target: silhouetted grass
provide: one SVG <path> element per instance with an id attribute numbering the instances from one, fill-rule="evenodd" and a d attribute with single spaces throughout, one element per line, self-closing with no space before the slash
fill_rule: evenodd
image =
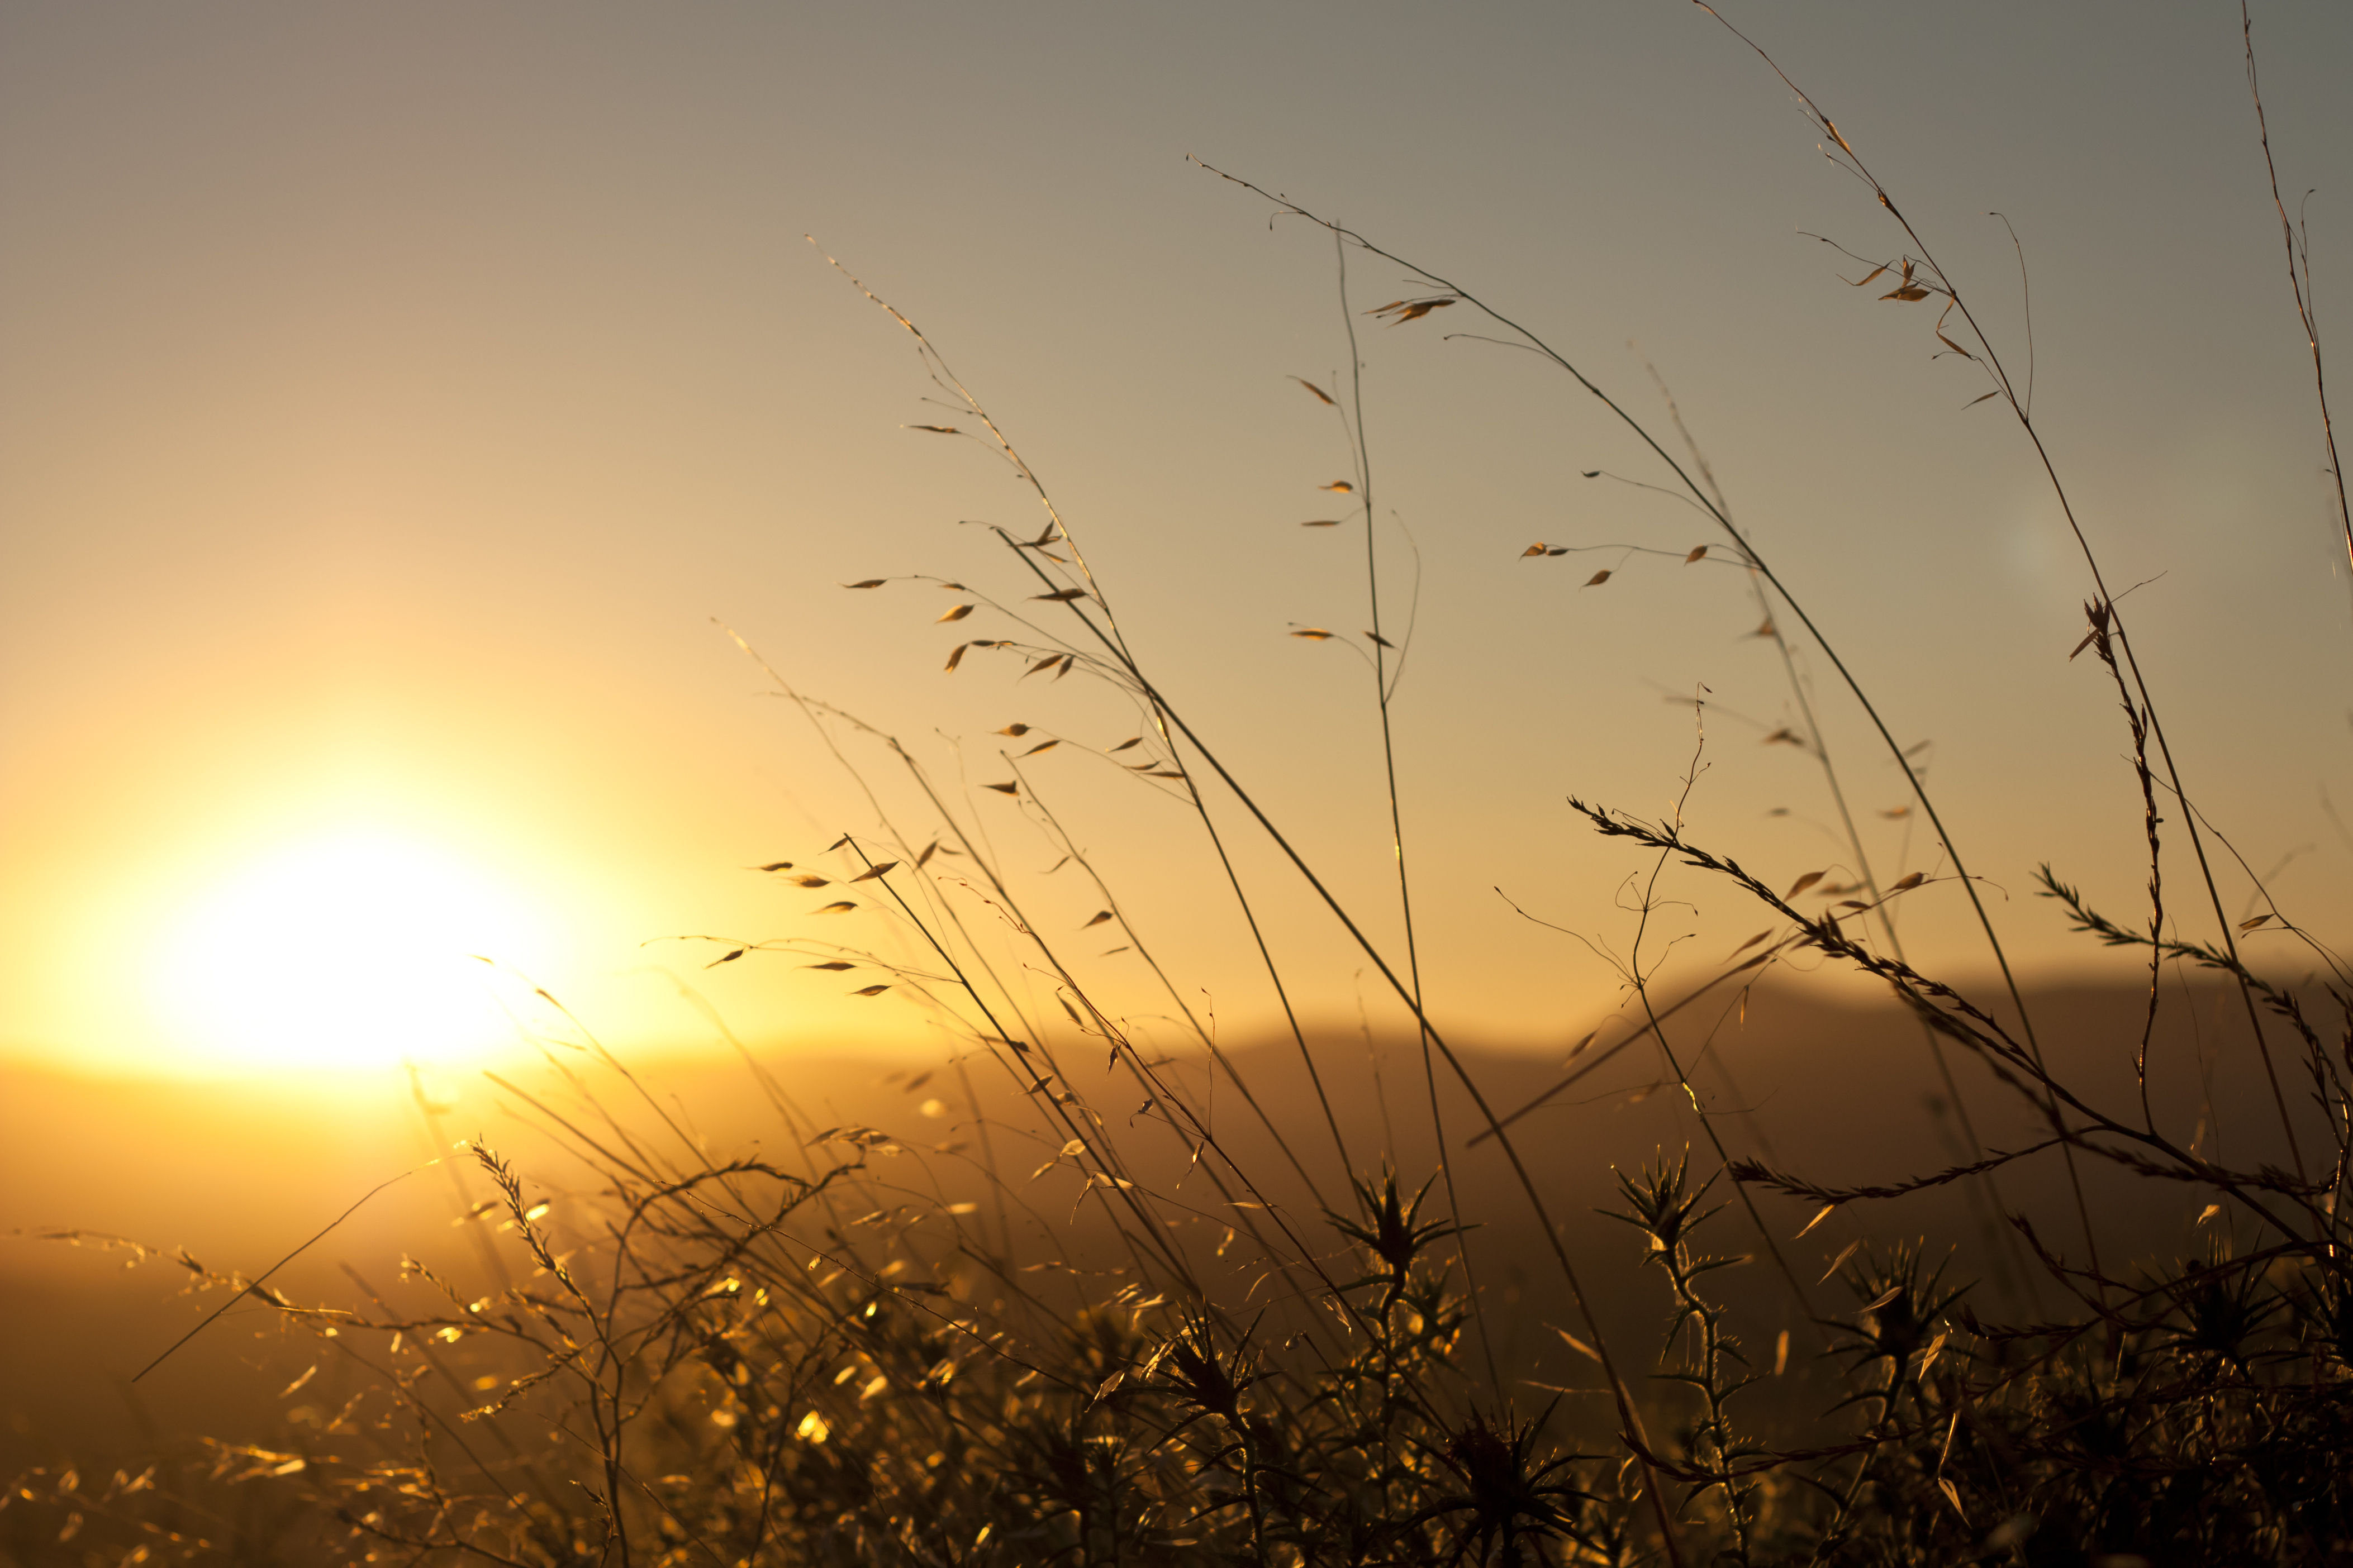
<path id="1" fill-rule="evenodd" d="M 0 1537 L 20 1560 L 911 1564 L 2333 1562 L 2353 1553 L 2353 1277 L 2342 1210 L 2353 1151 L 2353 973 L 2281 911 L 2229 919 L 2132 638 L 2087 543 L 2087 650 L 2113 680 L 2140 784 L 2150 862 L 2147 919 L 2113 919 L 2049 868 L 2042 884 L 2091 941 L 2147 951 L 2151 988 L 2130 1105 L 2055 1064 L 1932 795 L 1798 595 L 1742 531 L 1669 402 L 1683 458 L 1561 353 L 1477 295 L 1289 202 L 1265 198 L 1335 236 L 1345 311 L 1409 323 L 1456 308 L 1549 361 L 1621 418 L 1723 533 L 1714 557 L 1749 575 L 1770 637 L 1804 633 L 1874 727 L 1946 851 L 1938 872 L 1873 870 L 1802 685 L 1791 683 L 1857 870 L 1777 889 L 1683 825 L 1572 801 L 1592 830 L 1626 848 L 1637 901 L 1623 973 L 1641 1026 L 1565 1071 L 1555 1095 L 1618 1051 L 1654 1049 L 1704 1136 L 1616 1183 L 1623 1255 L 1581 1258 L 1520 1146 L 1528 1105 L 1494 1104 L 1423 1003 L 1389 703 L 1410 636 L 1384 631 L 1373 464 L 1354 384 L 1309 388 L 1342 422 L 1365 540 L 1371 713 L 1380 727 L 1401 945 L 1392 952 L 1129 647 L 1106 584 L 1023 456 L 926 337 L 898 313 L 956 422 L 920 428 L 983 444 L 1035 492 L 1044 521 L 1034 538 L 997 528 L 1005 564 L 995 585 L 955 584 L 949 625 L 986 608 L 999 635 L 960 641 L 946 668 L 1004 660 L 1029 680 L 1093 679 L 1134 704 L 1137 731 L 1099 755 L 1189 806 L 1263 960 L 1314 1102 L 1267 1103 L 1126 922 L 1121 900 L 1024 775 L 1021 757 L 1082 742 L 1008 725 L 1008 778 L 975 786 L 1014 797 L 1102 892 L 1098 926 L 1127 934 L 1208 1064 L 1259 1122 L 1271 1160 L 1240 1154 L 1208 1111 L 1202 1076 L 1132 1039 L 989 850 L 967 799 L 886 732 L 775 679 L 835 756 L 874 787 L 869 827 L 767 871 L 885 917 L 912 957 L 810 939 L 730 944 L 719 963 L 765 952 L 920 999 L 961 1044 L 939 1081 L 975 1142 L 920 1148 L 874 1126 L 821 1126 L 747 1056 L 786 1155 L 723 1160 L 593 1039 L 547 1055 L 547 1086 L 499 1085 L 583 1179 L 556 1187 L 479 1139 L 459 1145 L 495 1237 L 469 1282 L 405 1258 L 397 1308 L 356 1273 L 346 1301 L 306 1303 L 182 1258 L 194 1285 L 259 1298 L 316 1346 L 345 1403 L 280 1449 L 216 1443 L 136 1477 L 35 1471 L 15 1484 Z M 1682 1006 L 1800 958 L 1871 978 L 1902 1000 L 1961 1121 L 1967 1160 L 1841 1187 L 1748 1147 L 1693 1088 Z M 1407 1174 L 1339 1118 L 1214 795 L 1294 872 L 1415 1020 L 1437 1168 Z M 2154 1106 L 2146 1061 L 2168 962 L 2232 985 L 2277 1118 L 2278 1163 L 2230 1163 Z M 1571 1321 L 1549 1327 L 1582 1370 L 1573 1384 L 1537 1382 L 1479 1283 L 1454 1155 L 1493 1144 Z M 1946 1184 L 1968 1190 L 2013 1279 L 1991 1292 L 1957 1276 L 1944 1245 L 1859 1240 L 1819 1279 L 1795 1262 L 1772 1199 L 1799 1199 L 1822 1219 Z M 1799 93 L 1830 149 L 1899 227 L 1900 251 L 1862 259 L 1987 378 L 2066 504 L 2031 404 L 1961 289 L 1826 112 Z M 1718 880 L 1767 915 L 1768 930 L 1683 995 L 1655 995 L 1650 919 L 1667 871 Z M 1913 967 L 1888 911 L 1934 884 L 1958 888 L 1976 909 L 2001 994 L 1979 998 Z M 2111 1225 L 2084 1173 L 2125 1178 L 2137 1202 L 2195 1214 L 2206 1250 L 2129 1266 L 2101 1249 Z M 2019 1149 L 1987 1148 L 1957 1087 L 1963 1073 L 1998 1085 L 2042 1130 Z M 2258 923 L 2297 933 L 2326 979 L 2287 987 L 2249 967 L 2236 937 Z M 1999 1184 L 2029 1160 L 2064 1173 L 2073 1234 L 2050 1236 Z M 1633 1265 L 1652 1290 L 1656 1331 L 1633 1339 L 1589 1290 L 1588 1274 Z M 1361 313 L 1345 294 L 1352 249 L 1405 267 L 1430 291 Z M 2204 937 L 2165 900 L 2160 818 L 2195 852 Z"/>

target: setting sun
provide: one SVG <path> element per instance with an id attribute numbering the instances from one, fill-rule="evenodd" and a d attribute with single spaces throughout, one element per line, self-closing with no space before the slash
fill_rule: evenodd
<path id="1" fill-rule="evenodd" d="M 171 927 L 154 971 L 153 1005 L 195 1049 L 222 1066 L 354 1068 L 449 1058 L 494 1047 L 513 1032 L 494 992 L 491 960 L 520 958 L 544 946 L 545 930 L 506 889 L 428 844 L 391 835 L 353 833 L 291 845 L 250 864 L 194 901 Z"/>
<path id="2" fill-rule="evenodd" d="M 2353 479 L 2345 323 L 2353 0 L 1523 3 L 1449 7 L 1441 27 L 1354 4 L 0 4 L 0 1568 L 486 1561 L 513 1567 L 1528 1566 L 2353 1563 Z"/>

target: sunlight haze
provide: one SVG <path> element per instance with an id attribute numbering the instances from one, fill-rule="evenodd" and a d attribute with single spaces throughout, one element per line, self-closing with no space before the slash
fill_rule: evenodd
<path id="1" fill-rule="evenodd" d="M 1801 721 L 1744 572 L 1685 553 L 1715 537 L 1654 458 L 1558 370 L 1486 342 L 1468 307 L 1392 326 L 1365 311 L 1427 288 L 1361 251 L 1340 285 L 1331 237 L 1187 159 L 1246 176 L 1479 293 L 1673 440 L 1654 365 L 1731 505 L 1912 748 L 2022 970 L 2046 977 L 2116 964 L 2031 893 L 2041 860 L 2129 913 L 2147 879 L 2139 802 L 2112 686 L 2077 644 L 2091 585 L 2031 447 L 1921 307 L 1848 285 L 1904 243 L 1755 54 L 1692 5 L 1600 1 L 1450 9 L 1330 5 L 0 5 L 0 1054 L 69 1069 L 174 1073 L 475 1062 L 567 1028 L 640 1049 L 929 1050 L 945 1036 L 912 980 L 873 995 L 823 961 L 938 967 L 904 912 L 848 879 L 931 837 L 916 786 L 871 737 L 838 732 L 872 795 L 729 630 L 792 687 L 898 737 L 1141 1038 L 1263 1033 L 1282 1014 L 1212 850 L 1171 789 L 1112 748 L 1145 728 L 1120 695 L 953 646 L 1014 635 L 1036 586 L 978 521 L 1031 539 L 1047 519 L 987 449 L 907 426 L 968 424 L 826 253 L 919 324 L 1042 476 L 1133 646 L 1378 942 L 1403 950 L 1366 643 L 1363 527 L 1330 489 L 1354 460 L 1335 416 L 1291 377 L 1345 391 L 1350 318 L 1361 347 L 1388 636 L 1407 647 L 1395 755 L 1430 1005 L 1467 1035 L 1556 1051 L 1620 1001 L 1631 860 L 1567 810 L 1568 795 L 1660 816 L 1684 796 L 1693 834 L 1776 883 L 1851 869 L 1820 768 L 1778 733 Z M 1813 0 L 1726 8 L 1870 157 L 2024 377 L 2031 284 L 2034 414 L 2134 631 L 2200 808 L 2318 939 L 2353 939 L 2353 616 L 2310 382 L 2244 82 L 2235 6 L 2189 3 L 1897 7 Z M 2301 0 L 2255 7 L 2274 142 L 2326 305 L 2346 293 L 2353 9 Z M 1222 794 L 1209 803 L 1317 1026 L 1394 1028 L 1405 1014 L 1287 866 Z M 1881 879 L 1947 868 L 1886 752 L 1816 647 L 1791 642 Z M 1915 961 L 1973 976 L 1989 960 L 1949 877 L 1904 908 Z M 1674 915 L 1675 963 L 1715 963 L 1757 923 L 1717 893 Z M 924 895 L 984 934 L 1007 916 L 965 860 L 940 854 Z M 2229 917 L 2257 913 L 2247 872 L 2215 851 Z M 2259 963 L 2299 963 L 2286 935 L 2253 935 Z"/>

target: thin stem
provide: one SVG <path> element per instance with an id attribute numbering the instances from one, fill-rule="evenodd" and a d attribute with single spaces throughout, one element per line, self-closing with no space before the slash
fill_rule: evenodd
<path id="1" fill-rule="evenodd" d="M 2336 446 L 2326 386 L 2325 368 L 2311 299 L 2308 251 L 2300 244 L 2296 226 L 2290 222 L 2281 195 L 2258 79 L 2252 34 L 2252 18 L 2246 0 L 2241 2 L 2248 85 L 2257 117 L 2260 140 L 2271 191 L 2281 223 L 2292 294 L 2312 358 L 2316 395 L 2331 474 L 2338 501 L 2341 531 L 2346 543 L 2348 567 L 2353 567 L 2353 506 L 2348 506 L 2347 484 Z"/>
<path id="2" fill-rule="evenodd" d="M 1937 284 L 1981 348 L 1981 363 L 2010 406 L 2034 451 L 2097 589 L 2100 600 L 2109 606 L 2116 643 L 2123 652 L 2144 716 L 2157 741 L 2173 790 L 2187 795 L 2122 616 L 2050 454 L 1989 337 L 1917 231 L 1828 116 L 1765 52 L 1702 0 L 1693 1 L 1750 47 L 1795 92 L 1810 115 L 1844 155 L 1844 166 L 1866 183 L 1919 254 Z M 2242 999 L 2295 1165 L 2301 1176 L 2305 1164 L 2252 989 L 2242 983 Z M 2233 934 L 2193 815 L 2188 832 L 2222 939 L 2236 958 Z M 2029 1045 L 2040 1053 L 2031 1018 L 2026 1018 L 2006 960 L 1996 944 L 1996 954 L 2015 1004 L 2021 1005 L 2022 1025 Z M 2087 1209 L 2082 1205 L 2080 1178 L 2070 1149 L 2067 1163 L 2096 1268 L 2096 1242 L 2091 1239 Z M 1974 904 L 1978 901 L 1973 884 L 1964 883 Z M 1922 797 L 1933 822 L 1936 815 Z M 1956 869 L 1961 869 L 1957 853 L 1954 850 Z"/>
<path id="3" fill-rule="evenodd" d="M 1349 345 L 1354 440 L 1365 530 L 1366 569 L 1373 645 L 1371 661 L 1382 744 L 1384 772 L 1413 1015 L 1416 1020 L 1433 1135 L 1451 1216 L 1459 1224 L 1463 1217 L 1439 1093 L 1421 980 L 1408 863 L 1403 842 L 1386 657 L 1388 645 L 1383 632 L 1371 458 L 1364 414 L 1363 362 L 1347 290 L 1345 241 L 1335 233 L 1339 302 Z M 1461 1231 L 1453 1238 L 1492 1384 L 1502 1386 L 1483 1301 Z"/>
<path id="4" fill-rule="evenodd" d="M 1372 253 L 1409 269 L 1417 277 L 1470 304 L 1559 367 L 1605 406 L 1660 459 L 1762 574 L 1824 653 L 1880 736 L 1950 857 L 2031 1043 L 2039 1055 L 2030 1012 L 1989 913 L 1926 786 L 1859 680 L 1765 558 L 1647 428 L 1571 363 L 1532 331 L 1456 283 L 1371 243 L 1360 235 L 1238 176 L 1202 163 L 1201 167 L 1279 205 L 1282 209 L 1333 231 Z M 2084 1200 L 2076 1179 L 2076 1209 L 2089 1246 L 2096 1252 L 2087 1203 Z"/>
<path id="5" fill-rule="evenodd" d="M 1894 921 L 1892 903 L 1882 892 L 1829 748 L 1828 742 L 1788 638 L 1774 629 L 1769 634 L 1816 762 L 1820 765 L 1856 868 L 1889 947 L 1899 962 L 1909 962 Z M 1990 1253 L 1999 1280 L 2005 1289 L 2015 1289 L 2010 1272 L 2014 1267 L 2032 1295 L 2032 1272 L 2025 1268 L 2016 1234 L 2000 1220 L 2007 1206 L 1993 1175 L 1989 1171 L 1968 1189 L 1991 1245 Z M 1924 1023 L 1921 1036 L 1966 1140 L 1971 1161 L 1983 1160 L 1985 1151 L 1940 1039 Z M 1716 511 L 1728 518 L 1729 502 L 1708 460 L 1684 420 L 1673 394 L 1655 365 L 1644 360 Z M 1763 574 L 1752 562 L 1743 564 L 1765 627 L 1774 626 L 1772 599 Z"/>

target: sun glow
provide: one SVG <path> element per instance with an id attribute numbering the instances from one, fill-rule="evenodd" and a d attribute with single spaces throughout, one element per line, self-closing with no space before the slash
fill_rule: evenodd
<path id="1" fill-rule="evenodd" d="M 492 879 L 427 843 L 390 835 L 354 833 L 301 842 L 250 864 L 195 902 L 168 932 L 156 967 L 153 1003 L 170 1033 L 216 1066 L 241 1068 L 366 1068 L 476 1055 L 512 1040 L 514 1028 L 498 1002 L 498 972 L 484 959 L 527 963 L 545 949 L 547 930 Z"/>

